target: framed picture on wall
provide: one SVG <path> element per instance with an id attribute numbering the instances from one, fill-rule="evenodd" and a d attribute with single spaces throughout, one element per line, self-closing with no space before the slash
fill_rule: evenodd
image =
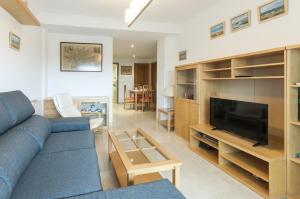
<path id="1" fill-rule="evenodd" d="M 225 35 L 225 22 L 224 22 L 217 24 L 211 27 L 210 30 L 210 35 L 211 39 L 214 39 L 222 36 Z"/>
<path id="2" fill-rule="evenodd" d="M 187 59 L 187 51 L 185 50 L 180 52 L 179 53 L 179 61 L 182 61 Z"/>
<path id="3" fill-rule="evenodd" d="M 132 75 L 132 66 L 121 66 L 121 75 Z"/>
<path id="4" fill-rule="evenodd" d="M 61 42 L 60 45 L 60 59 L 61 63 L 60 70 L 64 72 L 102 72 L 103 48 L 102 44 L 86 43 L 77 43 L 65 42 Z"/>
<path id="5" fill-rule="evenodd" d="M 285 15 L 288 13 L 288 0 L 272 0 L 272 1 L 259 7 L 258 8 L 258 12 L 259 22 L 263 22 L 268 21 L 275 18 Z"/>
<path id="6" fill-rule="evenodd" d="M 18 51 L 20 50 L 21 40 L 22 39 L 15 34 L 11 32 L 9 34 L 9 44 L 10 48 L 11 48 Z"/>
<path id="7" fill-rule="evenodd" d="M 233 32 L 237 32 L 235 31 L 241 30 L 250 26 L 251 24 L 251 12 L 250 10 L 248 11 L 243 13 L 237 16 L 232 18 L 231 21 L 231 31 Z"/>

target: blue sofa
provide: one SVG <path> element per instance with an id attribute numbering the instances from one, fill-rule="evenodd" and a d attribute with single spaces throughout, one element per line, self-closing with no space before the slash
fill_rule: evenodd
<path id="1" fill-rule="evenodd" d="M 28 98 L 20 91 L 14 91 L 12 92 L 0 93 L 0 199 L 47 199 L 60 198 L 83 199 L 133 199 L 137 198 L 150 199 L 164 199 L 168 198 L 179 199 L 185 198 L 169 181 L 165 180 L 126 188 L 107 191 L 102 190 L 98 160 L 95 148 L 95 144 L 94 135 L 90 129 L 88 118 L 69 118 L 50 120 L 38 115 L 34 115 L 35 111 Z"/>

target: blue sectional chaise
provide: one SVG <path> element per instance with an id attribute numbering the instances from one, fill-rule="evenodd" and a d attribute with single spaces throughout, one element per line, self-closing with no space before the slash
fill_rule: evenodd
<path id="1" fill-rule="evenodd" d="M 33 115 L 35 111 L 28 98 L 20 91 L 14 91 L 12 92 L 0 93 L 0 199 L 47 199 L 60 198 L 83 199 L 163 199 L 171 198 L 174 199 L 184 199 L 184 197 L 169 181 L 165 180 L 126 188 L 107 191 L 102 190 L 98 160 L 95 148 L 95 144 L 94 135 L 90 129 L 88 118 L 69 118 L 50 120 L 38 115 Z"/>

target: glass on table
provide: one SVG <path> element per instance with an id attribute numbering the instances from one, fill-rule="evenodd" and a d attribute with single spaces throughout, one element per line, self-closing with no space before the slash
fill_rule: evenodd
<path id="1" fill-rule="evenodd" d="M 147 158 L 150 162 L 160 162 L 165 161 L 168 159 L 164 157 L 163 154 L 161 154 L 158 150 L 154 148 L 155 149 L 143 149 L 142 151 L 143 153 Z"/>

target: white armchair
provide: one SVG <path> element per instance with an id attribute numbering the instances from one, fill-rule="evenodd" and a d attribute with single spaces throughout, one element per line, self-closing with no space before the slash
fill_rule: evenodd
<path id="1" fill-rule="evenodd" d="M 53 100 L 56 108 L 59 114 L 63 117 L 80 117 L 82 116 L 80 112 L 74 104 L 71 94 L 64 94 L 58 94 L 54 96 Z M 94 129 L 99 128 L 103 121 L 103 118 L 96 118 L 94 119 L 90 119 L 90 128 L 92 129 Z"/>

